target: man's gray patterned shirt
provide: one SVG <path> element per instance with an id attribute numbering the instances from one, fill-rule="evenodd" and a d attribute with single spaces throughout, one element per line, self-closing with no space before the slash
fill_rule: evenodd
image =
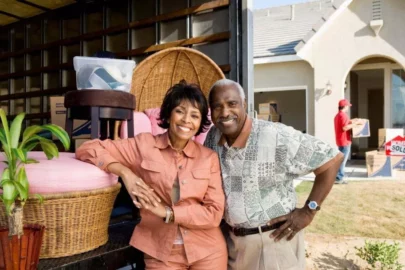
<path id="1" fill-rule="evenodd" d="M 291 212 L 296 206 L 297 199 L 292 180 L 302 175 L 308 174 L 334 158 L 339 152 L 336 147 L 332 147 L 328 144 L 312 136 L 301 132 L 282 124 L 253 119 L 251 131 L 245 147 L 241 148 L 229 147 L 226 142 L 223 146 L 218 144 L 222 134 L 215 126 L 210 129 L 204 144 L 218 153 L 220 158 L 224 189 L 226 197 L 225 214 L 225 219 L 228 224 L 235 227 L 249 228 L 264 225 L 268 220 Z"/>

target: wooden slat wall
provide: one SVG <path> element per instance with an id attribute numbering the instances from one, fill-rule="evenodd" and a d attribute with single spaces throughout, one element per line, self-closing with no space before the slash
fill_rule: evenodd
<path id="1" fill-rule="evenodd" d="M 67 46 L 81 43 L 83 41 L 90 41 L 96 39 L 102 39 L 108 35 L 127 31 L 131 29 L 138 29 L 153 26 L 157 23 L 180 19 L 203 12 L 210 12 L 214 10 L 223 9 L 229 7 L 229 0 L 215 0 L 195 6 L 159 15 L 136 21 L 132 21 L 126 24 L 111 27 L 98 31 L 82 34 L 78 36 L 63 39 L 16 51 L 8 52 L 0 54 L 0 61 L 9 61 L 9 59 L 35 53 L 41 53 L 45 50 L 56 48 L 60 50 L 59 54 L 63 53 L 61 50 L 62 46 Z M 128 58 L 153 53 L 168 48 L 179 46 L 190 46 L 207 43 L 211 43 L 227 41 L 230 39 L 230 32 L 227 31 L 218 33 L 178 40 L 161 44 L 153 45 L 115 53 L 118 58 Z M 69 62 L 61 64 L 37 68 L 16 72 L 6 73 L 0 74 L 0 81 L 22 78 L 29 76 L 41 76 L 45 73 L 53 73 L 52 76 L 59 76 L 57 81 L 61 84 L 61 72 L 64 70 L 73 70 L 73 64 Z M 26 99 L 56 95 L 62 95 L 68 91 L 75 90 L 71 87 L 61 87 L 44 90 L 42 85 L 41 90 L 31 91 L 27 91 L 27 87 L 25 82 L 25 87 L 26 91 L 23 93 L 15 93 L 11 94 L 9 88 L 9 94 L 0 96 L 0 101 L 5 102 L 13 100 Z M 41 113 L 28 113 L 25 119 L 50 119 L 50 112 L 43 112 L 41 104 Z M 53 11 L 41 15 L 41 20 L 58 16 L 65 10 L 72 10 L 75 5 L 59 10 Z M 225 73 L 230 71 L 231 67 L 228 63 L 219 66 Z M 25 25 L 28 21 L 23 21 L 17 24 L 21 24 Z M 77 8 L 80 8 L 79 4 L 76 4 Z M 10 114 L 10 118 L 15 117 Z"/>
<path id="2" fill-rule="evenodd" d="M 0 60 L 7 58 L 19 56 L 28 53 L 30 53 L 59 46 L 65 46 L 75 44 L 81 41 L 91 40 L 97 38 L 107 35 L 116 33 L 131 29 L 141 28 L 149 26 L 154 24 L 158 22 L 170 20 L 177 19 L 201 12 L 228 6 L 229 4 L 229 0 L 218 0 L 203 4 L 190 8 L 184 9 L 177 11 L 149 18 L 123 25 L 111 27 L 100 31 L 89 33 L 84 34 L 76 37 L 63 39 L 53 42 L 48 43 L 38 46 L 31 48 L 29 48 L 15 52 L 0 54 Z"/>

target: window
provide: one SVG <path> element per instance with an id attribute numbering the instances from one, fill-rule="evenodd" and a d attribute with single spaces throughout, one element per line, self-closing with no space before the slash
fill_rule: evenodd
<path id="1" fill-rule="evenodd" d="M 0 74 L 5 74 L 9 73 L 9 60 L 7 59 L 5 60 L 0 60 Z"/>
<path id="2" fill-rule="evenodd" d="M 18 56 L 20 57 L 15 57 L 14 60 L 14 72 L 21 72 L 25 70 L 24 63 L 24 56 Z"/>
<path id="3" fill-rule="evenodd" d="M 41 88 L 41 76 L 39 75 L 35 76 L 33 76 L 27 77 L 27 92 L 34 91 L 39 91 Z"/>
<path id="4" fill-rule="evenodd" d="M 113 35 L 111 35 L 107 36 L 107 50 L 116 53 L 126 51 L 127 51 L 127 32 L 122 33 Z"/>
<path id="5" fill-rule="evenodd" d="M 64 70 L 63 73 L 63 87 L 67 87 L 71 89 L 76 89 L 76 74 L 74 70 Z"/>
<path id="6" fill-rule="evenodd" d="M 72 18 L 64 19 L 63 22 L 63 39 L 75 37 L 80 35 L 80 20 L 77 16 L 77 18 Z"/>
<path id="7" fill-rule="evenodd" d="M 11 100 L 11 109 L 10 113 L 13 114 L 17 114 L 25 111 L 25 101 L 26 100 L 22 99 Z M 25 91 L 25 82 L 24 78 L 18 78 L 12 80 L 13 84 L 13 93 L 24 93 Z"/>
<path id="8" fill-rule="evenodd" d="M 13 36 L 12 34 L 13 39 L 14 51 L 19 51 L 24 49 L 25 47 L 25 40 L 24 35 L 25 37 L 24 25 L 18 25 L 20 26 L 16 26 L 13 30 Z"/>
<path id="9" fill-rule="evenodd" d="M 37 46 L 41 44 L 42 43 L 41 38 L 41 23 L 39 22 L 35 22 L 37 23 L 33 23 L 27 26 L 28 38 L 28 44 L 27 44 L 29 48 Z"/>
<path id="10" fill-rule="evenodd" d="M 83 48 L 84 52 L 83 52 L 85 56 L 93 56 L 96 52 L 104 50 L 103 49 L 103 42 L 101 38 L 99 39 L 97 39 L 84 42 L 84 46 Z"/>
<path id="11" fill-rule="evenodd" d="M 8 95 L 9 93 L 9 87 L 8 80 L 4 80 L 6 81 L 0 81 L 0 96 Z M 9 106 L 9 102 L 6 100 L 2 101 L 0 101 L 0 108 L 2 108 L 8 115 Z"/>
<path id="12" fill-rule="evenodd" d="M 78 44 L 74 44 L 76 45 L 64 46 L 63 49 L 63 63 L 72 63 L 73 61 L 73 57 L 76 56 L 80 56 L 80 45 Z"/>
<path id="13" fill-rule="evenodd" d="M 27 58 L 28 65 L 27 69 L 30 70 L 37 69 L 41 67 L 41 53 L 39 52 L 34 52 L 36 53 L 29 54 Z"/>
<path id="14" fill-rule="evenodd" d="M 127 24 L 128 22 L 128 2 L 126 1 L 120 1 L 116 2 L 113 2 L 107 9 L 107 27 L 111 27 L 119 25 Z"/>
<path id="15" fill-rule="evenodd" d="M 59 87 L 59 71 L 55 71 L 57 72 L 45 73 L 44 74 L 44 89 L 54 89 Z"/>
<path id="16" fill-rule="evenodd" d="M 44 56 L 45 56 L 44 60 L 45 66 L 54 66 L 59 64 L 59 55 L 60 55 L 59 51 L 59 47 L 55 47 L 45 51 Z"/>
<path id="17" fill-rule="evenodd" d="M 85 27 L 84 31 L 87 33 L 99 31 L 103 29 L 103 15 L 102 6 L 98 4 L 97 8 L 88 11 L 88 12 L 85 16 Z"/>
<path id="18" fill-rule="evenodd" d="M 44 26 L 45 42 L 47 43 L 59 40 L 60 38 L 60 29 L 59 20 L 57 19 L 49 19 L 44 21 Z"/>
<path id="19" fill-rule="evenodd" d="M 8 39 L 9 32 L 7 31 L 0 31 L 0 53 L 4 53 L 9 52 L 9 43 L 10 45 L 9 38 Z"/>

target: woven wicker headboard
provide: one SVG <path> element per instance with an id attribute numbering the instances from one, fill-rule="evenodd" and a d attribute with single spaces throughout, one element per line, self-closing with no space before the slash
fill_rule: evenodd
<path id="1" fill-rule="evenodd" d="M 164 96 L 169 88 L 183 79 L 190 83 L 198 84 L 207 97 L 209 90 L 216 81 L 225 77 L 220 68 L 210 58 L 196 50 L 188 48 L 176 47 L 160 51 L 150 56 L 141 62 L 135 69 L 133 73 L 131 92 L 136 98 L 136 111 L 143 111 L 149 108 L 156 108 L 161 106 Z"/>

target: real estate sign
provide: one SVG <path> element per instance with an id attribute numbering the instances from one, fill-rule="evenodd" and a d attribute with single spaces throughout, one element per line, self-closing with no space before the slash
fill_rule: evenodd
<path id="1" fill-rule="evenodd" d="M 386 143 L 385 147 L 386 153 L 386 155 L 393 156 L 405 156 L 405 137 L 399 136 L 397 136 L 390 141 Z"/>

